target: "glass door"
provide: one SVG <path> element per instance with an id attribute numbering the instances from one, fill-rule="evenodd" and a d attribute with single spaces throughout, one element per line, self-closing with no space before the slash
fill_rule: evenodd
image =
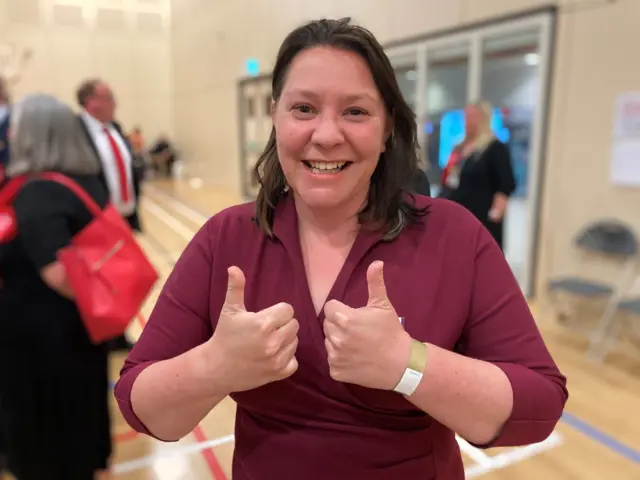
<path id="1" fill-rule="evenodd" d="M 544 13 L 508 21 L 488 24 L 456 33 L 444 35 L 393 48 L 389 53 L 403 94 L 416 113 L 419 139 L 426 172 L 432 184 L 432 195 L 437 196 L 440 189 L 440 178 L 453 146 L 463 138 L 465 131 L 463 109 L 468 103 L 483 100 L 490 102 L 496 107 L 496 117 L 504 123 L 499 137 L 507 143 L 512 155 L 518 189 L 511 200 L 505 221 L 505 254 L 526 295 L 531 295 L 536 260 L 540 196 L 541 166 L 543 162 L 543 137 L 547 100 L 546 82 L 548 77 L 553 14 Z"/>
<path id="2" fill-rule="evenodd" d="M 504 223 L 505 253 L 511 267 L 520 283 L 523 283 L 527 258 L 528 240 L 533 233 L 527 220 L 531 215 L 534 207 L 530 201 L 529 190 L 529 167 L 531 163 L 531 143 L 535 112 L 540 102 L 539 81 L 539 28 L 535 27 L 529 30 L 489 36 L 482 41 L 482 66 L 480 96 L 483 100 L 491 103 L 494 107 L 504 133 L 500 138 L 509 148 L 517 186 L 516 191 L 510 200 Z"/>
<path id="3" fill-rule="evenodd" d="M 394 70 L 399 87 L 406 102 L 415 110 L 417 106 L 417 61 L 418 57 L 416 48 L 411 48 L 407 50 L 403 50 L 389 54 L 390 62 Z"/>
<path id="4" fill-rule="evenodd" d="M 547 14 L 483 29 L 478 38 L 480 61 L 478 76 L 478 99 L 490 102 L 495 108 L 497 137 L 509 147 L 517 188 L 510 200 L 504 223 L 504 246 L 507 259 L 526 296 L 532 295 L 535 266 L 537 260 L 538 222 L 540 207 L 540 190 L 543 159 L 543 135 L 547 104 L 547 80 L 549 68 L 552 19 Z"/>
<path id="5" fill-rule="evenodd" d="M 421 142 L 428 177 L 432 185 L 432 195 L 437 196 L 440 190 L 440 177 L 453 148 L 464 137 L 464 125 L 462 112 L 469 99 L 469 86 L 471 63 L 469 41 L 463 40 L 452 43 L 432 46 L 428 45 L 424 52 L 425 71 L 421 110 L 417 112 Z"/>

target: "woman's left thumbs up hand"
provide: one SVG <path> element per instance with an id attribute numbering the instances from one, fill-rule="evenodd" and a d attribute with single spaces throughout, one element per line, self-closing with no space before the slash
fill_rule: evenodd
<path id="1" fill-rule="evenodd" d="M 325 318 L 324 322 L 325 344 L 327 351 L 331 377 L 336 381 L 355 384 L 366 387 L 384 390 L 393 390 L 401 379 L 409 359 L 412 339 L 404 329 L 395 310 L 387 294 L 383 272 L 383 261 L 374 261 L 367 270 L 367 279 L 369 298 L 366 306 L 354 309 L 336 300 L 331 300 L 324 305 Z"/>

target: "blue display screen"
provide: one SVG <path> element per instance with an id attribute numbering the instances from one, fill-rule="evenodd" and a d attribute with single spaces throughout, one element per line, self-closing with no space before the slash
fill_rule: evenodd
<path id="1" fill-rule="evenodd" d="M 245 68 L 247 75 L 251 76 L 255 76 L 259 75 L 260 71 L 260 68 L 259 63 L 257 59 L 250 58 L 245 61 Z"/>
<path id="2" fill-rule="evenodd" d="M 454 147 L 464 139 L 465 133 L 465 120 L 464 109 L 447 111 L 442 117 L 440 123 L 440 135 L 439 142 L 438 163 L 441 168 L 445 168 Z M 504 121 L 502 112 L 499 108 L 495 108 L 492 115 L 491 124 L 492 129 L 498 139 L 504 143 L 507 143 L 509 139 L 509 131 L 504 125 Z"/>

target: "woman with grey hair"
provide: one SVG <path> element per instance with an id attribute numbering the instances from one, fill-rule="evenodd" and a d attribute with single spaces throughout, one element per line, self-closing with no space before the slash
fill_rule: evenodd
<path id="1" fill-rule="evenodd" d="M 3 248 L 7 249 L 0 260 L 0 273 L 3 283 L 0 293 L 0 385 L 8 428 L 9 444 L 8 448 L 9 468 L 18 480 L 93 480 L 107 477 L 111 445 L 108 406 L 108 384 L 107 351 L 103 345 L 95 345 L 90 341 L 73 300 L 73 293 L 68 284 L 64 267 L 57 259 L 57 252 L 70 243 L 73 236 L 89 224 L 93 218 L 80 199 L 64 186 L 53 181 L 38 179 L 37 174 L 44 172 L 59 172 L 75 180 L 104 209 L 109 196 L 98 178 L 99 162 L 89 146 L 71 109 L 55 98 L 47 95 L 33 95 L 25 98 L 14 107 L 10 136 L 11 158 L 6 172 L 12 177 L 27 175 L 34 176 L 21 190 L 13 202 L 19 234 Z"/>

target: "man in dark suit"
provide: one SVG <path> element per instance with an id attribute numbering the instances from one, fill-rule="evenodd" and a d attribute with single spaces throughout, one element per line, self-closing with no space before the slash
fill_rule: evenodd
<path id="1" fill-rule="evenodd" d="M 115 98 L 111 89 L 107 83 L 99 79 L 88 79 L 81 84 L 76 93 L 78 103 L 82 109 L 80 116 L 81 123 L 93 149 L 101 161 L 102 169 L 101 174 L 105 187 L 110 193 L 111 201 L 129 223 L 133 230 L 142 231 L 138 213 L 141 180 L 139 172 L 134 163 L 134 155 L 127 139 L 120 125 L 114 118 L 116 106 Z"/>
<path id="2" fill-rule="evenodd" d="M 121 128 L 114 118 L 116 106 L 116 102 L 112 91 L 108 84 L 100 79 L 91 79 L 83 81 L 76 93 L 77 101 L 82 109 L 79 119 L 94 151 L 102 163 L 101 175 L 105 188 L 110 192 L 110 201 L 127 221 L 133 230 L 140 232 L 141 226 L 138 213 L 140 193 L 140 179 L 134 164 L 134 156 L 126 137 Z M 123 336 L 109 342 L 108 346 L 111 351 L 129 350 L 133 345 Z"/>

